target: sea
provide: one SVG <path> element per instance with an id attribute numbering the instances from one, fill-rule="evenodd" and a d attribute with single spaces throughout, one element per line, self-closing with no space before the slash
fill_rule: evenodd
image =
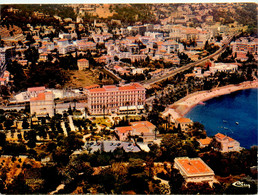
<path id="1" fill-rule="evenodd" d="M 257 144 L 257 134 L 258 128 L 257 119 L 257 103 L 258 105 L 257 98 L 258 88 L 254 89 L 248 89 L 240 91 L 233 92 L 233 93 L 213 98 L 205 102 L 204 101 L 205 105 L 197 105 L 189 112 L 184 116 L 189 118 L 194 121 L 197 121 L 203 124 L 208 136 L 213 136 L 219 132 L 228 136 L 240 142 L 240 146 L 248 149 L 249 148 Z"/>

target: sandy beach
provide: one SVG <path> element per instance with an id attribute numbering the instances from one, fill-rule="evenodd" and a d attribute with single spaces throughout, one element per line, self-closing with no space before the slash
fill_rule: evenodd
<path id="1" fill-rule="evenodd" d="M 169 106 L 169 108 L 173 108 L 178 115 L 182 117 L 187 113 L 195 106 L 198 104 L 202 104 L 205 101 L 222 95 L 229 94 L 236 91 L 241 90 L 253 88 L 258 88 L 258 81 L 256 80 L 254 81 L 247 81 L 237 85 L 229 85 L 222 87 L 217 88 L 207 91 L 201 91 L 190 94 L 187 96 L 181 99 L 173 104 Z"/>

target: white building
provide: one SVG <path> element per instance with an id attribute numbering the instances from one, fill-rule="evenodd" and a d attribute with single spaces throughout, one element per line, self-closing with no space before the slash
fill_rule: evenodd
<path id="1" fill-rule="evenodd" d="M 101 88 L 97 88 L 88 90 L 86 92 L 88 100 L 88 109 L 91 114 L 104 114 L 104 111 L 106 114 L 111 113 L 115 113 L 119 112 L 119 108 L 121 107 L 128 106 L 141 106 L 145 104 L 145 88 L 141 85 L 138 83 L 131 83 L 126 85 L 120 86 L 110 85 L 106 85 Z"/>
<path id="2" fill-rule="evenodd" d="M 191 119 L 187 118 L 177 118 L 175 121 L 175 126 L 177 129 L 180 124 L 180 126 L 182 131 L 186 131 L 193 125 L 193 121 Z"/>
<path id="3" fill-rule="evenodd" d="M 41 93 L 45 92 L 46 88 L 43 86 L 39 87 L 34 87 L 28 88 L 26 94 L 27 98 L 23 98 L 26 99 L 28 99 L 33 97 L 37 97 L 39 93 Z"/>
<path id="4" fill-rule="evenodd" d="M 143 74 L 143 69 L 141 68 L 135 68 L 131 70 L 131 72 L 133 75 L 138 74 Z"/>
<path id="5" fill-rule="evenodd" d="M 213 74 L 217 72 L 236 72 L 238 69 L 238 65 L 230 63 L 214 63 L 209 69 L 212 74 L 213 72 Z"/>
<path id="6" fill-rule="evenodd" d="M 220 143 L 221 145 L 220 151 L 223 152 L 229 152 L 236 151 L 240 151 L 241 147 L 240 149 L 240 144 L 239 142 L 235 140 L 230 137 L 227 136 L 220 133 L 217 133 L 215 136 L 216 141 Z"/>
<path id="7" fill-rule="evenodd" d="M 89 68 L 89 61 L 86 59 L 81 59 L 77 60 L 78 71 L 79 70 L 87 70 L 85 69 Z"/>
<path id="8" fill-rule="evenodd" d="M 54 116 L 54 97 L 52 92 L 45 92 L 43 93 L 39 93 L 37 97 L 34 97 L 30 99 L 30 111 L 31 115 L 35 114 L 38 116 L 45 116 L 49 115 L 50 117 Z"/>

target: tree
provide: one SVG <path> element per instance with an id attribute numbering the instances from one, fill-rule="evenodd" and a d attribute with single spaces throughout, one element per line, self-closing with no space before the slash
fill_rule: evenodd
<path id="1" fill-rule="evenodd" d="M 209 182 L 205 182 L 197 183 L 189 182 L 186 187 L 183 187 L 182 192 L 182 193 L 187 194 L 212 194 L 214 191 L 210 186 L 208 183 Z"/>
<path id="2" fill-rule="evenodd" d="M 30 193 L 30 189 L 28 185 L 27 186 L 24 176 L 23 172 L 22 174 L 21 172 L 18 176 L 14 177 L 14 179 L 11 183 L 7 185 L 7 193 L 12 194 L 19 194 L 17 193 L 25 194 Z"/>
<path id="3" fill-rule="evenodd" d="M 13 125 L 13 120 L 12 119 L 8 119 L 4 122 L 4 126 L 6 127 L 6 130 L 10 130 L 12 125 Z"/>
<path id="4" fill-rule="evenodd" d="M 6 142 L 6 137 L 5 133 L 1 132 L 0 133 L 0 146 L 3 146 L 1 147 L 5 146 Z"/>
<path id="5" fill-rule="evenodd" d="M 210 141 L 210 146 L 216 149 L 221 150 L 222 148 L 221 143 L 217 141 L 215 137 L 214 136 L 211 142 Z"/>
<path id="6" fill-rule="evenodd" d="M 24 129 L 28 129 L 29 127 L 29 123 L 27 122 L 27 118 L 25 118 L 23 119 L 22 128 Z"/>
<path id="7" fill-rule="evenodd" d="M 144 164 L 144 161 L 140 159 L 129 159 L 128 177 L 129 181 L 130 181 L 128 185 L 129 189 L 133 189 L 137 192 L 135 193 L 140 193 L 142 194 L 147 192 L 148 188 L 148 176 L 144 169 L 143 162 Z"/>
<path id="8" fill-rule="evenodd" d="M 181 189 L 184 182 L 185 181 L 182 175 L 180 174 L 179 170 L 172 168 L 171 173 L 170 172 L 171 177 L 169 183 L 172 195 L 173 194 L 177 194 L 181 192 Z"/>
<path id="9" fill-rule="evenodd" d="M 183 148 L 183 143 L 182 141 L 177 135 L 173 134 L 166 134 L 161 141 L 160 148 L 161 146 L 162 154 L 162 159 L 164 160 L 173 161 L 175 157 L 184 156 L 185 156 L 187 155 L 187 151 Z"/>

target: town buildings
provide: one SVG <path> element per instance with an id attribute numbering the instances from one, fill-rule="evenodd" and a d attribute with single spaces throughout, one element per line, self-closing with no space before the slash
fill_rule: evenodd
<path id="1" fill-rule="evenodd" d="M 32 97 L 30 100 L 30 111 L 31 115 L 37 114 L 35 115 L 37 116 L 45 116 L 49 115 L 50 117 L 54 116 L 54 97 L 52 92 L 43 92 L 38 94 L 37 97 Z"/>
<path id="2" fill-rule="evenodd" d="M 180 173 L 184 178 L 186 182 L 186 183 L 191 182 L 209 182 L 210 186 L 211 185 L 215 182 L 216 182 L 214 175 L 215 175 L 212 169 L 200 158 L 179 157 L 178 157 L 174 159 L 174 167 L 178 169 L 180 172 Z"/>
<path id="3" fill-rule="evenodd" d="M 120 86 L 112 85 L 104 85 L 103 87 L 99 88 L 92 89 L 86 90 L 86 93 L 88 101 L 88 109 L 89 111 L 92 115 L 97 114 L 108 114 L 115 113 L 119 112 L 119 108 L 124 107 L 135 106 L 136 109 L 138 109 L 138 106 L 143 106 L 145 103 L 145 88 L 141 85 L 138 83 L 131 83 L 129 84 Z"/>
<path id="4" fill-rule="evenodd" d="M 223 134 L 219 133 L 218 132 L 215 136 L 216 141 L 220 143 L 220 148 L 217 148 L 222 152 L 227 152 L 240 151 L 241 147 L 240 148 L 240 143 L 232 138 Z"/>
<path id="5" fill-rule="evenodd" d="M 15 58 L 16 54 L 15 47 L 11 46 L 9 47 L 3 47 L 1 48 L 0 46 L 0 69 L 1 67 L 1 66 L 5 65 L 6 62 L 10 60 L 13 60 Z"/>
<path id="6" fill-rule="evenodd" d="M 254 56 L 257 61 L 258 57 L 258 40 L 257 38 L 249 37 L 242 37 L 231 43 L 232 51 L 233 55 L 235 55 L 237 60 L 244 61 L 246 61 L 248 58 L 247 54 L 252 55 Z"/>

